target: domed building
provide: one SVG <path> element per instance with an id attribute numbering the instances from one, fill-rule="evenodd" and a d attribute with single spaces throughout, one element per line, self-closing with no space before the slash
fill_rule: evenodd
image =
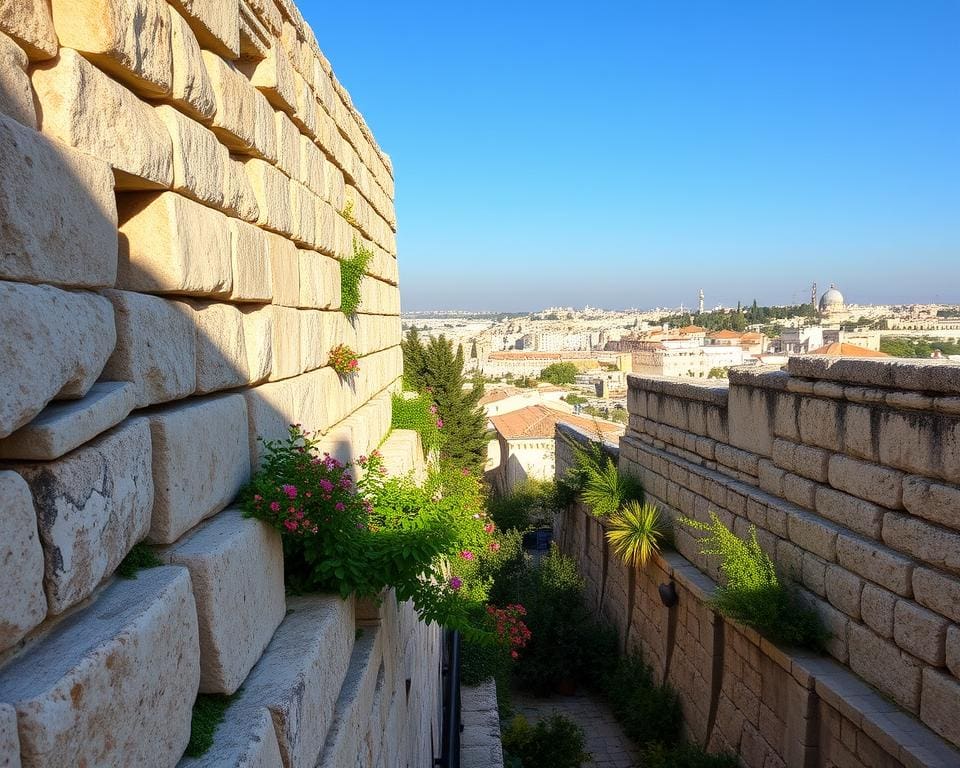
<path id="1" fill-rule="evenodd" d="M 828 316 L 840 314 L 846 311 L 845 301 L 841 292 L 836 288 L 834 284 L 831 284 L 829 289 L 821 296 L 819 303 L 819 311 L 821 315 Z"/>

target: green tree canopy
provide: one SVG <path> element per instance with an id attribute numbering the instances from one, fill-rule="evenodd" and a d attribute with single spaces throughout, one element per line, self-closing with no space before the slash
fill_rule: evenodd
<path id="1" fill-rule="evenodd" d="M 556 385 L 573 384 L 575 380 L 578 370 L 575 364 L 566 362 L 552 364 L 543 369 L 540 375 L 540 380 Z"/>

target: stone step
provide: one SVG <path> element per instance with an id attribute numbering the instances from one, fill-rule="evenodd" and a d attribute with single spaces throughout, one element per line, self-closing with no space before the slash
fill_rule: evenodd
<path id="1" fill-rule="evenodd" d="M 265 652 L 242 685 L 216 732 L 213 746 L 202 757 L 182 759 L 181 768 L 236 766 L 283 766 L 287 768 L 311 768 L 315 765 L 334 716 L 334 707 L 350 663 L 355 633 L 354 602 L 329 595 L 310 595 L 288 599 L 288 614 L 278 628 Z"/>
<path id="2" fill-rule="evenodd" d="M 21 765 L 25 766 L 174 766 L 186 746 L 190 732 L 190 715 L 200 676 L 197 620 L 189 573 L 182 567 L 162 567 L 140 571 L 136 579 L 113 581 L 90 605 L 70 616 L 0 670 L 0 704 L 9 704 L 16 710 Z M 2 742 L 10 741 L 4 729 Z"/>

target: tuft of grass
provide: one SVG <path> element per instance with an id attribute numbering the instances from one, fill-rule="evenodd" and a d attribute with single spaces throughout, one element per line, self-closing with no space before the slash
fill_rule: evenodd
<path id="1" fill-rule="evenodd" d="M 592 513 L 599 517 L 607 517 L 619 511 L 622 506 L 630 501 L 643 501 L 643 488 L 632 476 L 620 473 L 612 460 L 606 457 L 605 463 L 599 466 L 586 464 L 586 481 L 581 494 L 583 501 L 590 506 Z"/>
<path id="2" fill-rule="evenodd" d="M 184 754 L 188 757 L 199 757 L 205 754 L 213 744 L 216 729 L 223 722 L 227 710 L 232 702 L 239 694 L 240 690 L 229 696 L 220 694 L 199 694 L 194 704 L 192 715 L 190 739 Z"/>
<path id="3" fill-rule="evenodd" d="M 135 579 L 139 570 L 162 566 L 163 562 L 156 554 L 152 548 L 144 542 L 140 542 L 133 547 L 117 567 L 115 575 L 125 579 Z"/>
<path id="4" fill-rule="evenodd" d="M 373 257 L 373 252 L 363 247 L 355 237 L 353 243 L 353 257 L 340 261 L 341 285 L 341 311 L 348 316 L 354 315 L 361 303 L 360 284 Z"/>
<path id="5" fill-rule="evenodd" d="M 652 554 L 659 551 L 664 534 L 664 528 L 659 509 L 654 504 L 630 501 L 621 509 L 610 516 L 606 536 L 616 554 L 627 564 L 633 566 L 644 566 Z"/>

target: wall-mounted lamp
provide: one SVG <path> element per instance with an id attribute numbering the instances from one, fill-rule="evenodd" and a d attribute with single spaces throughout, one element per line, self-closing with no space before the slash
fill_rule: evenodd
<path id="1" fill-rule="evenodd" d="M 678 595 L 674 581 L 672 580 L 666 583 L 658 585 L 659 596 L 663 605 L 668 608 L 674 607 L 678 601 Z"/>

